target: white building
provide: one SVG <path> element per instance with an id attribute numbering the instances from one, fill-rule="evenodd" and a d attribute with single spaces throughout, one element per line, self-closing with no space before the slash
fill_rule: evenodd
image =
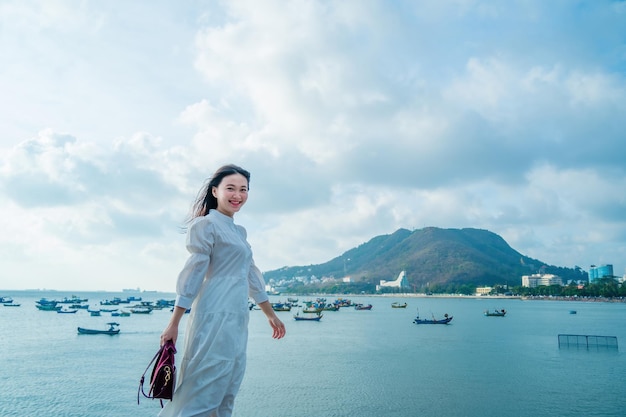
<path id="1" fill-rule="evenodd" d="M 558 276 L 551 274 L 533 274 L 531 275 L 526 275 L 522 276 L 522 286 L 525 287 L 534 288 L 540 286 L 563 285 L 562 279 Z"/>
<path id="2" fill-rule="evenodd" d="M 379 285 L 376 286 L 376 290 L 380 292 L 380 289 L 384 287 L 389 288 L 409 288 L 408 280 L 406 278 L 405 270 L 401 271 L 396 280 L 392 281 L 381 280 Z"/>

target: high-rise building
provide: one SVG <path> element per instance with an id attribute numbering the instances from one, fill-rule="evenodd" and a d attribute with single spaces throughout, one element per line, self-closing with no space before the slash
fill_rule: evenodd
<path id="1" fill-rule="evenodd" d="M 590 266 L 589 275 L 589 282 L 592 283 L 597 280 L 601 278 L 608 277 L 614 277 L 613 270 L 613 265 L 611 264 L 599 265 L 601 266 L 592 265 Z"/>

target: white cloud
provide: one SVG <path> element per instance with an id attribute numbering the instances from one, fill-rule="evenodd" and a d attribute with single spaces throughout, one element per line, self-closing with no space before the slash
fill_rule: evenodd
<path id="1" fill-rule="evenodd" d="M 186 254 L 179 228 L 202 181 L 220 164 L 234 162 L 252 171 L 250 201 L 236 219 L 247 227 L 258 264 L 264 269 L 324 262 L 379 234 L 428 226 L 484 228 L 500 234 L 519 252 L 561 266 L 613 263 L 618 274 L 624 270 L 626 231 L 624 184 L 625 78 L 623 74 L 623 9 L 601 1 L 580 10 L 566 3 L 466 1 L 449 2 L 321 1 L 234 1 L 206 4 L 176 4 L 168 2 L 82 3 L 76 8 L 61 0 L 52 2 L 7 1 L 0 4 L 0 54 L 8 58 L 0 71 L 0 226 L 8 232 L 0 236 L 0 249 L 7 254 L 0 267 L 25 280 L 17 286 L 98 289 L 137 287 L 171 290 Z"/>

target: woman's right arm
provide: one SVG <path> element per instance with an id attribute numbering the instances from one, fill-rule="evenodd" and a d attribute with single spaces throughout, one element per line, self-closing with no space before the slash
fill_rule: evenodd
<path id="1" fill-rule="evenodd" d="M 167 326 L 161 335 L 160 342 L 163 346 L 167 340 L 172 340 L 175 345 L 178 337 L 178 332 L 180 321 L 187 309 L 176 305 Z"/>
<path id="2" fill-rule="evenodd" d="M 190 254 L 183 268 L 179 274 L 177 281 L 177 296 L 173 313 L 167 326 L 161 335 L 161 345 L 170 340 L 176 343 L 180 321 L 188 308 L 190 308 L 194 299 L 199 291 L 209 266 L 210 262 L 214 239 L 213 233 L 213 229 L 208 221 L 204 219 L 198 219 L 198 221 L 193 222 L 188 231 L 187 242 L 186 247 Z"/>

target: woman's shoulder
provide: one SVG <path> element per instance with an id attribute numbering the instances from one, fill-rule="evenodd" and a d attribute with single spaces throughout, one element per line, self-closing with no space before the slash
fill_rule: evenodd
<path id="1" fill-rule="evenodd" d="M 206 215 L 197 217 L 192 220 L 189 225 L 189 230 L 196 229 L 229 230 L 230 228 L 232 231 L 233 223 L 232 219 L 229 221 L 219 214 L 216 214 L 214 210 L 212 210 Z"/>
<path id="2" fill-rule="evenodd" d="M 197 217 L 191 220 L 188 226 L 188 232 L 191 234 L 204 234 L 211 230 L 215 230 L 215 223 L 208 215 L 204 216 Z"/>
<path id="3" fill-rule="evenodd" d="M 208 215 L 204 215 L 206 216 L 200 216 L 195 218 L 190 221 L 189 226 L 190 229 L 196 227 L 201 226 L 205 226 L 212 223 L 212 222 Z"/>

